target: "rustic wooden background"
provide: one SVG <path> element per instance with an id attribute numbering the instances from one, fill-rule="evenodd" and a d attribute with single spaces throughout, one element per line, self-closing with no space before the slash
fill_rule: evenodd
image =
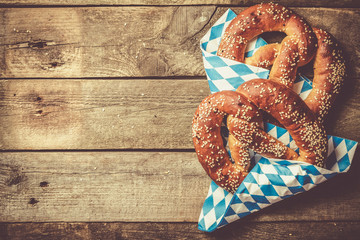
<path id="1" fill-rule="evenodd" d="M 210 181 L 198 163 L 193 148 L 190 129 L 192 116 L 199 102 L 209 93 L 199 47 L 199 40 L 216 20 L 230 7 L 236 12 L 261 1 L 225 0 L 200 1 L 118 0 L 0 0 L 0 150 L 0 239 L 341 239 L 357 239 L 360 233 L 360 155 L 358 150 L 349 173 L 337 177 L 308 192 L 286 200 L 210 234 L 197 231 L 197 221 Z M 338 39 L 344 48 L 349 70 L 345 86 L 326 124 L 329 134 L 360 141 L 359 126 L 360 108 L 360 2 L 356 0 L 333 1 L 327 0 L 277 0 L 307 18 L 311 24 L 329 31 Z M 269 41 L 279 37 L 273 34 L 264 35 Z M 306 73 L 312 75 L 308 68 L 303 68 Z"/>

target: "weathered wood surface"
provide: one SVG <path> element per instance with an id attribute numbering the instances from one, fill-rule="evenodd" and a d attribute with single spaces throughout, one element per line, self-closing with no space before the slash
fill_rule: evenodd
<path id="1" fill-rule="evenodd" d="M 316 240 L 325 239 L 329 240 L 348 239 L 352 239 L 357 240 L 360 234 L 360 224 L 357 222 L 313 222 L 266 222 L 262 223 L 244 222 L 240 222 L 215 232 L 209 234 L 198 231 L 195 224 L 191 223 L 28 223 L 0 224 L 0 237 L 2 236 L 4 240 L 21 240 L 25 239 L 30 240 L 56 239 L 67 240 L 100 240 L 137 239 L 141 240 L 154 239 L 162 239 L 166 240 L 171 239 L 207 239 L 214 240 L 219 239 L 223 240 L 230 239 L 262 239 L 267 240 L 272 239 L 276 240 L 281 239 L 312 239 Z"/>
<path id="2" fill-rule="evenodd" d="M 338 176 L 308 192 L 285 200 L 211 234 L 206 234 L 197 230 L 197 221 L 210 181 L 196 159 L 191 139 L 191 119 L 198 104 L 209 92 L 202 63 L 199 40 L 216 20 L 230 7 L 237 13 L 259 0 L 214 0 L 206 2 L 181 0 L 177 1 L 59 0 L 18 0 L 12 1 L 0 0 L 1 6 L 14 7 L 0 9 L 0 74 L 0 147 L 0 206 L 0 239 L 288 239 L 357 239 L 360 232 L 360 163 L 358 150 L 349 173 Z M 279 0 L 306 18 L 312 25 L 329 31 L 339 40 L 344 49 L 349 69 L 349 76 L 341 94 L 326 123 L 327 133 L 359 141 L 360 63 L 359 52 L 360 2 L 354 0 L 340 1 L 318 0 L 305 1 Z M 267 40 L 277 39 L 277 34 L 265 34 Z M 304 68 L 306 74 L 311 74 L 308 68 Z"/>
<path id="3" fill-rule="evenodd" d="M 0 25 L 3 26 L 0 31 L 0 73 L 3 78 L 54 78 L 112 77 L 179 76 L 204 76 L 199 40 L 216 20 L 226 11 L 228 7 L 205 6 L 163 7 L 144 7 L 94 7 L 52 8 L 10 8 L 0 9 Z M 349 66 L 349 76 L 359 76 L 360 60 L 359 61 L 360 44 L 358 40 L 359 31 L 357 27 L 349 29 L 350 26 L 360 26 L 360 9 L 304 8 L 292 8 L 307 19 L 313 26 L 320 27 L 332 33 L 344 47 Z M 235 12 L 240 12 L 243 8 L 234 7 Z M 346 35 L 343 29 L 348 29 Z"/>
<path id="4" fill-rule="evenodd" d="M 196 108 L 203 98 L 210 94 L 206 79 L 116 79 L 76 80 L 47 79 L 43 80 L 0 80 L 0 148 L 5 150 L 44 149 L 187 149 L 193 149 L 191 134 L 191 126 L 192 118 Z M 350 81 L 345 86 L 341 95 L 329 118 L 327 129 L 330 134 L 359 141 L 360 137 L 358 132 L 353 130 L 358 128 L 360 94 L 360 84 L 351 85 Z"/>
<path id="5" fill-rule="evenodd" d="M 195 153 L 127 152 L 47 152 L 21 153 L 0 153 L 0 166 L 1 178 L 0 217 L 1 221 L 17 222 L 42 221 L 197 221 L 202 202 L 206 196 L 210 181 L 203 173 L 201 167 L 197 166 Z"/>
<path id="6" fill-rule="evenodd" d="M 209 0 L 205 1 L 199 0 L 166 0 L 168 1 L 160 0 L 78 0 L 74 1 L 70 0 L 0 0 L 0 4 L 7 6 L 30 6 L 34 5 L 39 6 L 43 5 L 48 6 L 70 6 L 74 5 L 79 6 L 90 5 L 94 6 L 99 5 L 103 6 L 106 5 L 164 5 L 229 5 L 249 6 L 260 3 L 265 2 L 261 0 Z M 360 3 L 356 0 L 330 1 L 332 0 L 278 0 L 273 2 L 275 2 L 289 6 L 333 7 L 360 7 Z"/>
<path id="7" fill-rule="evenodd" d="M 40 222 L 65 221 L 76 222 L 80 221 L 103 222 L 121 221 L 138 222 L 146 221 L 157 222 L 197 222 L 202 204 L 207 194 L 210 181 L 198 161 L 194 152 L 168 152 L 144 151 L 132 152 L 123 151 L 117 152 L 55 152 L 10 152 L 0 153 L 0 220 L 8 222 Z M 260 222 L 279 221 L 360 221 L 360 179 L 357 173 L 360 169 L 360 165 L 357 161 L 352 167 L 349 173 L 338 176 L 310 191 L 278 203 L 261 211 L 257 214 L 248 217 L 246 221 Z"/>
<path id="8" fill-rule="evenodd" d="M 184 80 L 180 79 L 172 80 L 99 80 L 54 80 L 22 80 L 0 81 L 1 96 L 0 105 L 0 143 L 2 149 L 135 149 L 185 149 L 193 148 L 191 136 L 191 125 L 192 117 L 198 104 L 209 92 L 206 80 Z"/>

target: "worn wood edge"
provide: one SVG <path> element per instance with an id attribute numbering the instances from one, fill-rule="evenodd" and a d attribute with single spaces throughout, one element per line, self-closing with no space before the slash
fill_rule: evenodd
<path id="1" fill-rule="evenodd" d="M 114 149 L 193 149 L 191 134 L 191 124 L 193 115 L 198 105 L 210 92 L 206 79 L 86 79 L 54 79 L 50 80 L 38 79 L 18 80 L 0 80 L 0 150 L 75 150 Z M 358 141 L 360 137 L 355 130 L 358 128 L 360 88 L 359 79 L 348 79 L 332 111 L 326 126 L 329 134 Z"/>
<path id="2" fill-rule="evenodd" d="M 154 0 L 149 1 L 143 0 L 79 0 L 75 1 L 61 0 L 1 0 L 0 5 L 8 7 L 10 6 L 14 7 L 19 6 L 90 6 L 88 5 L 95 6 L 133 6 L 142 5 L 150 6 L 154 5 L 159 6 L 171 6 L 194 5 L 211 5 L 234 6 L 249 6 L 261 3 L 265 1 L 261 0 L 210 0 L 206 1 L 196 0 L 172 0 L 168 1 Z M 360 3 L 355 0 L 340 1 L 320 0 L 307 1 L 305 0 L 300 1 L 298 0 L 277 0 L 276 2 L 287 6 L 306 7 L 360 7 Z"/>
<path id="3" fill-rule="evenodd" d="M 102 222 L 126 221 L 133 222 L 181 222 L 185 221 L 192 222 L 197 221 L 210 184 L 210 180 L 198 162 L 195 153 L 179 152 L 154 152 L 14 152 L 0 153 L 0 221 L 7 222 L 87 222 L 91 221 Z M 359 221 L 360 194 L 358 173 L 360 165 L 358 153 L 349 173 L 340 175 L 307 192 L 291 197 L 244 218 L 249 222 L 284 221 Z"/>
<path id="4" fill-rule="evenodd" d="M 240 221 L 231 224 L 228 226 L 211 233 L 207 233 L 199 231 L 196 223 L 150 223 L 146 222 L 138 223 L 127 223 L 123 222 L 105 223 L 5 223 L 0 223 L 0 237 L 5 240 L 12 239 L 12 240 L 23 239 L 31 240 L 54 239 L 97 239 L 104 239 L 108 240 L 117 239 L 213 239 L 307 239 L 358 239 L 360 232 L 360 222 L 356 221 L 346 222 L 333 221 L 329 222 L 318 222 L 314 221 L 304 222 L 265 222 L 259 223 Z"/>
<path id="5" fill-rule="evenodd" d="M 1 34 L 0 51 L 2 55 L 0 69 L 3 78 L 41 78 L 118 77 L 205 76 L 199 46 L 199 42 L 209 28 L 229 7 L 203 6 L 194 6 L 165 6 L 160 8 L 152 6 L 93 7 L 47 8 L 5 8 L 1 10 L 3 28 Z M 320 27 L 330 32 L 339 40 L 345 51 L 345 55 L 350 67 L 349 76 L 359 76 L 359 58 L 357 50 L 360 46 L 358 40 L 359 31 L 355 28 L 344 35 L 343 30 L 351 26 L 359 26 L 359 8 L 352 9 L 295 7 L 294 10 L 304 16 L 312 26 Z M 238 12 L 245 7 L 231 7 Z M 117 29 L 116 33 L 110 29 Z"/>

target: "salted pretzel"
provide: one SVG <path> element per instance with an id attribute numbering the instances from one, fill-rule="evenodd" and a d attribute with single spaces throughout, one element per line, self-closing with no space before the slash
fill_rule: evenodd
<path id="1" fill-rule="evenodd" d="M 334 38 L 325 31 L 318 29 L 312 29 L 303 18 L 285 7 L 273 3 L 256 5 L 247 9 L 238 15 L 229 25 L 224 34 L 217 53 L 220 56 L 256 66 L 271 68 L 269 80 L 261 79 L 251 80 L 241 85 L 235 92 L 227 91 L 213 94 L 206 98 L 199 106 L 193 119 L 193 140 L 198 159 L 210 177 L 220 186 L 230 192 L 234 192 L 248 173 L 250 165 L 250 155 L 248 149 L 252 149 L 263 156 L 302 161 L 322 167 L 327 154 L 327 138 L 322 122 L 337 94 L 345 75 L 345 66 L 341 52 Z M 296 77 L 297 68 L 310 62 L 315 55 L 313 89 L 304 102 L 296 93 L 290 89 Z M 284 127 L 289 132 L 299 149 L 299 154 L 268 134 L 262 128 L 262 111 L 268 113 Z M 269 44 L 260 48 L 252 57 L 245 59 L 245 47 L 252 38 L 266 31 L 281 31 L 288 34 L 280 44 Z M 227 126 L 229 130 L 229 145 L 232 157 L 234 162 L 230 161 L 220 133 L 220 127 L 225 116 L 227 120 Z"/>
<path id="2" fill-rule="evenodd" d="M 278 31 L 283 32 L 288 35 L 282 41 L 277 52 L 277 56 L 269 56 L 265 59 L 269 61 L 270 57 L 274 58 L 273 62 L 273 66 L 268 77 L 287 86 L 291 86 L 296 78 L 297 68 L 306 64 L 313 58 L 316 50 L 316 37 L 312 29 L 306 21 L 300 16 L 291 10 L 283 6 L 272 3 L 263 3 L 247 8 L 231 21 L 223 36 L 218 49 L 217 55 L 237 61 L 244 62 L 245 54 L 245 47 L 250 40 L 264 32 Z M 271 48 L 271 45 L 263 48 Z"/>
<path id="3" fill-rule="evenodd" d="M 256 5 L 247 9 L 238 15 L 230 24 L 225 32 L 218 51 L 218 55 L 230 58 L 239 61 L 243 61 L 247 64 L 268 68 L 272 66 L 269 78 L 291 87 L 295 79 L 297 66 L 292 60 L 297 60 L 296 49 L 307 48 L 304 46 L 298 48 L 298 41 L 288 42 L 287 38 L 296 38 L 300 36 L 308 35 L 309 39 L 314 39 L 313 34 L 310 34 L 309 27 L 305 20 L 290 10 L 277 4 L 264 4 Z M 345 73 L 345 65 L 341 50 L 336 41 L 330 34 L 322 30 L 314 28 L 316 39 L 315 46 L 317 47 L 315 53 L 313 87 L 305 102 L 308 106 L 315 114 L 319 122 L 323 122 L 324 119 L 335 99 L 343 82 Z M 253 56 L 244 59 L 247 40 L 243 40 L 246 35 L 249 39 L 264 31 L 271 31 L 273 30 L 285 32 L 288 36 L 284 38 L 281 44 L 268 44 L 258 49 Z M 247 162 L 247 159 L 242 157 L 242 152 L 236 139 L 230 134 L 228 140 L 233 159 Z M 252 23 L 260 22 L 260 24 L 247 24 L 245 28 L 243 24 L 250 21 Z M 300 41 L 303 45 L 306 42 L 301 40 Z M 281 24 L 285 27 L 281 30 Z M 286 13 L 287 18 L 283 17 Z M 299 66 L 303 64 L 299 62 Z M 278 78 L 279 74 L 283 74 Z"/>
<path id="4" fill-rule="evenodd" d="M 323 122 L 338 94 L 345 78 L 346 68 L 342 52 L 336 39 L 329 33 L 323 30 L 317 28 L 313 28 L 318 41 L 318 46 L 314 60 L 314 75 L 312 89 L 304 101 L 315 114 L 320 122 Z M 280 44 L 273 43 L 262 47 L 252 56 L 244 60 L 245 64 L 247 64 L 265 68 L 269 68 L 274 63 L 275 59 L 279 52 Z"/>
<path id="5" fill-rule="evenodd" d="M 345 74 L 345 64 L 340 47 L 336 40 L 332 35 L 321 29 L 313 28 L 318 41 L 318 49 L 317 49 L 314 61 L 314 75 L 312 89 L 304 101 L 306 104 L 315 115 L 318 121 L 322 123 L 328 113 L 330 108 L 333 104 L 344 80 Z M 245 59 L 245 63 L 261 67 L 269 68 L 274 62 L 280 48 L 280 44 L 270 44 L 261 48 L 251 57 Z M 243 149 L 241 149 L 241 143 L 230 134 L 228 140 L 228 144 L 233 159 L 239 162 L 244 162 L 244 164 L 248 164 L 248 159 L 242 156 Z M 277 156 L 270 156 L 269 157 L 277 158 Z M 293 158 L 285 158 L 290 160 Z"/>
<path id="6" fill-rule="evenodd" d="M 193 119 L 192 134 L 196 153 L 201 164 L 212 180 L 229 192 L 235 192 L 242 181 L 246 176 L 250 159 L 248 148 L 252 148 L 257 152 L 265 155 L 302 161 L 321 166 L 327 154 L 327 138 L 323 125 L 319 123 L 313 113 L 295 92 L 283 85 L 273 80 L 255 79 L 242 84 L 237 91 L 224 91 L 212 94 L 203 100 L 198 107 Z M 262 117 L 260 108 L 270 114 L 287 129 L 299 148 L 299 154 L 262 130 Z M 220 132 L 223 117 L 227 115 L 229 131 L 238 142 L 242 158 L 232 163 L 226 150 Z"/>

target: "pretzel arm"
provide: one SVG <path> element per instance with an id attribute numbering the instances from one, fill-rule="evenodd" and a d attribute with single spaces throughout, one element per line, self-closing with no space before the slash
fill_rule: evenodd
<path id="1" fill-rule="evenodd" d="M 250 65 L 269 69 L 273 64 L 278 54 L 280 48 L 280 44 L 276 43 L 271 43 L 273 44 L 268 44 L 261 47 L 250 57 L 245 58 L 245 59 L 244 63 Z"/>

